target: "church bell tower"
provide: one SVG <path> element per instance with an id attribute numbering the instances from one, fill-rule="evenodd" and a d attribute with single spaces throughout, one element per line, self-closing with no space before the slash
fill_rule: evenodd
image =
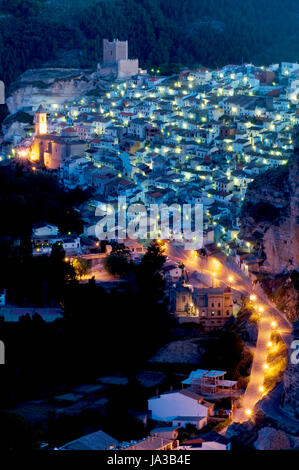
<path id="1" fill-rule="evenodd" d="M 48 130 L 47 123 L 47 114 L 45 109 L 41 106 L 40 106 L 35 114 L 35 135 L 43 135 L 47 134 Z"/>

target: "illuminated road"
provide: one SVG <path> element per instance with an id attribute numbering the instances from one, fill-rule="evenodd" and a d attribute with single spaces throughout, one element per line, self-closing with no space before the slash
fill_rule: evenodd
<path id="1" fill-rule="evenodd" d="M 230 286 L 235 290 L 247 296 L 253 295 L 252 300 L 258 312 L 260 308 L 260 320 L 258 323 L 258 336 L 252 364 L 249 383 L 241 400 L 241 407 L 235 410 L 233 418 L 234 422 L 242 422 L 250 419 L 254 405 L 263 397 L 263 386 L 265 373 L 271 373 L 266 362 L 270 343 L 271 334 L 274 330 L 279 331 L 283 340 L 288 347 L 290 343 L 292 327 L 282 312 L 279 311 L 269 300 L 260 286 L 253 286 L 251 281 L 239 268 L 232 260 L 221 260 L 221 255 L 218 257 L 210 257 L 206 261 L 199 257 L 195 251 L 186 251 L 183 247 L 167 244 L 166 253 L 169 258 L 175 261 L 179 261 L 183 263 L 188 271 L 196 271 L 210 274 L 212 283 L 216 286 Z"/>

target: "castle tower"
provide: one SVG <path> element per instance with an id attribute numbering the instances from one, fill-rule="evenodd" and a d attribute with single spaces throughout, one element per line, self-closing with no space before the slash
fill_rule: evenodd
<path id="1" fill-rule="evenodd" d="M 121 60 L 128 60 L 128 41 L 119 41 L 118 39 L 114 39 L 111 43 L 108 39 L 103 39 L 103 66 L 119 64 L 117 63 Z"/>
<path id="2" fill-rule="evenodd" d="M 48 130 L 47 121 L 47 114 L 45 109 L 44 109 L 41 104 L 40 106 L 35 114 L 35 135 L 42 135 L 47 134 Z"/>

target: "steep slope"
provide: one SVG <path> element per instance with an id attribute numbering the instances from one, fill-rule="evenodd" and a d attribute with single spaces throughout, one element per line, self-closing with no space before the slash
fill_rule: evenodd
<path id="1" fill-rule="evenodd" d="M 296 61 L 299 53 L 298 26 L 299 6 L 297 0 L 288 0 L 286 9 L 284 0 L 251 0 L 247 3 L 236 0 L 136 0 L 28 0 L 0 0 L 0 78 L 8 84 L 26 69 L 38 67 L 43 64 L 60 59 L 60 65 L 70 67 L 94 67 L 101 58 L 102 50 L 102 41 L 104 37 L 124 39 L 130 39 L 130 57 L 138 57 L 142 66 L 150 67 L 173 62 L 191 66 L 198 64 L 214 67 L 229 63 L 254 62 L 259 64 L 285 60 Z M 63 57 L 67 63 L 61 63 Z"/>
<path id="2" fill-rule="evenodd" d="M 299 267 L 299 153 L 297 149 L 287 166 L 276 170 L 271 170 L 257 177 L 254 182 L 249 185 L 241 215 L 241 223 L 240 238 L 256 238 L 255 251 L 265 259 L 261 269 L 271 273 L 280 273 L 286 271 L 291 271 Z"/>

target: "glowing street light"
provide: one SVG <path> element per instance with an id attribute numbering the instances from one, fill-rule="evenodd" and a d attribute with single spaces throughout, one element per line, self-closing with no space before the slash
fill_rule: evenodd
<path id="1" fill-rule="evenodd" d="M 270 340 L 267 344 L 268 348 L 271 348 L 273 344 Z"/>
<path id="2" fill-rule="evenodd" d="M 248 409 L 245 410 L 245 414 L 248 416 L 251 416 L 252 414 L 252 410 L 248 408 Z"/>
<path id="3" fill-rule="evenodd" d="M 262 394 L 265 390 L 264 386 L 260 386 L 259 389 L 259 390 Z"/>
<path id="4" fill-rule="evenodd" d="M 260 313 L 264 312 L 264 308 L 265 307 L 259 306 L 258 310 Z"/>
<path id="5" fill-rule="evenodd" d="M 269 369 L 269 366 L 266 362 L 263 367 L 264 367 L 265 370 Z"/>
<path id="6" fill-rule="evenodd" d="M 251 294 L 250 296 L 250 300 L 253 301 L 255 301 L 257 298 L 255 294 Z"/>
<path id="7" fill-rule="evenodd" d="M 228 280 L 230 281 L 228 282 L 233 282 L 233 280 L 234 280 L 232 276 L 229 276 Z"/>
<path id="8" fill-rule="evenodd" d="M 214 272 L 212 272 L 212 288 L 216 287 L 215 286 L 215 282 L 213 281 L 215 281 L 216 273 Z"/>
<path id="9" fill-rule="evenodd" d="M 271 324 L 272 328 L 276 328 L 277 324 L 277 322 L 276 321 L 272 321 Z"/>

